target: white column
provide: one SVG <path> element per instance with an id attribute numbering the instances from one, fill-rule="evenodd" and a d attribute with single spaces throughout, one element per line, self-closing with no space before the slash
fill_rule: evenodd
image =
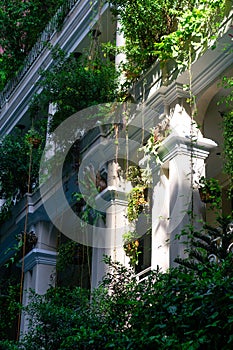
<path id="1" fill-rule="evenodd" d="M 31 289 L 37 293 L 42 295 L 45 294 L 49 287 L 55 285 L 56 259 L 57 254 L 56 251 L 56 234 L 52 230 L 52 225 L 49 223 L 41 221 L 30 227 L 29 231 L 33 230 L 38 238 L 36 246 L 24 257 L 24 275 L 23 298 L 23 305 L 26 306 L 30 300 L 29 293 Z M 21 333 L 25 333 L 27 331 L 28 323 L 26 319 L 24 314 L 22 314 L 21 321 Z"/>
<path id="2" fill-rule="evenodd" d="M 188 211 L 193 209 L 194 222 L 200 227 L 198 220 L 203 218 L 204 207 L 200 200 L 197 188 L 198 179 L 204 174 L 205 168 L 205 159 L 209 156 L 210 149 L 216 147 L 216 143 L 209 139 L 203 138 L 198 128 L 192 124 L 192 142 L 190 137 L 191 123 L 191 119 L 183 108 L 177 104 L 174 110 L 170 125 L 171 129 L 171 133 L 163 142 L 159 150 L 163 165 L 160 170 L 158 166 L 154 172 L 154 202 L 152 214 L 152 268 L 157 268 L 158 265 L 163 271 L 174 265 L 174 259 L 178 256 L 184 257 L 184 245 L 175 238 L 180 234 L 187 224 L 191 223 Z"/>
<path id="3" fill-rule="evenodd" d="M 24 261 L 24 280 L 23 305 L 26 306 L 30 300 L 29 295 L 30 289 L 34 290 L 37 293 L 42 295 L 46 293 L 50 285 L 54 286 L 54 275 L 56 263 L 56 252 L 51 251 L 42 249 L 34 248 L 25 256 Z M 21 319 L 21 333 L 23 334 L 27 331 L 28 323 L 24 314 L 22 314 Z"/>
<path id="4" fill-rule="evenodd" d="M 164 167 L 157 166 L 153 171 L 153 182 L 154 186 L 153 193 L 153 197 L 152 204 L 153 202 L 152 212 L 152 241 L 151 246 L 152 250 L 151 254 L 151 269 L 157 269 L 157 266 L 164 271 L 166 271 L 169 265 L 169 244 L 168 240 L 169 238 L 168 231 L 169 209 L 169 187 L 168 170 Z"/>
<path id="5" fill-rule="evenodd" d="M 92 257 L 92 289 L 98 286 L 107 270 L 107 266 L 103 261 L 103 254 L 111 257 L 113 261 L 117 261 L 126 264 L 128 260 L 124 253 L 122 235 L 129 230 L 126 215 L 126 209 L 128 204 L 126 195 L 127 191 L 124 181 L 120 180 L 118 174 L 118 164 L 114 161 L 108 163 L 108 186 L 100 195 L 102 200 L 106 200 L 105 210 L 106 214 L 105 239 L 100 245 L 100 247 L 94 247 Z M 96 235 L 98 235 L 98 227 L 95 227 Z M 97 206 L 98 208 L 98 201 Z"/>
<path id="6" fill-rule="evenodd" d="M 125 46 L 125 39 L 123 34 L 121 24 L 119 19 L 117 22 L 116 40 L 116 48 L 123 47 Z M 121 64 L 126 62 L 126 55 L 123 53 L 119 53 L 116 55 L 115 62 L 116 68 L 118 68 Z M 120 82 L 122 85 L 125 81 L 126 80 L 124 74 L 122 74 L 120 78 Z"/>

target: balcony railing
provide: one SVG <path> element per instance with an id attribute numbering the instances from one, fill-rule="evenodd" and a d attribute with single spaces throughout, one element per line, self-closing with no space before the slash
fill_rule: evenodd
<path id="1" fill-rule="evenodd" d="M 6 85 L 4 89 L 0 94 L 0 108 L 2 108 L 9 98 L 16 87 L 20 82 L 24 76 L 29 70 L 33 63 L 43 50 L 53 35 L 61 26 L 65 18 L 70 11 L 77 3 L 82 0 L 67 0 L 58 10 L 55 15 L 48 24 L 45 29 L 41 34 L 39 38 L 24 61 L 23 67 L 14 78 L 9 81 Z"/>
<path id="2" fill-rule="evenodd" d="M 152 271 L 151 266 L 147 268 L 137 274 L 136 275 L 137 280 L 138 282 L 142 282 L 147 279 L 151 272 Z"/>

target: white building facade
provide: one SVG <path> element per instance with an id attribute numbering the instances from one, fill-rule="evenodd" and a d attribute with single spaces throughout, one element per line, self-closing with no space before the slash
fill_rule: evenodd
<path id="1" fill-rule="evenodd" d="M 184 246 L 175 238 L 190 221 L 190 210 L 194 213 L 195 221 L 209 219 L 211 222 L 211 213 L 206 212 L 206 205 L 201 201 L 198 190 L 198 182 L 201 176 L 213 177 L 219 180 L 225 192 L 228 186 L 229 180 L 223 173 L 222 145 L 223 138 L 219 128 L 221 116 L 217 102 L 225 92 L 219 84 L 223 76 L 231 76 L 233 72 L 233 59 L 231 35 L 232 16 L 226 21 L 215 50 L 208 49 L 192 66 L 192 85 L 197 104 L 197 113 L 193 122 L 183 85 L 188 82 L 188 71 L 173 77 L 165 86 L 159 63 L 155 63 L 135 84 L 130 91 L 134 101 L 132 107 L 132 121 L 129 127 L 128 144 L 126 143 L 124 130 L 119 132 L 118 145 L 109 132 L 98 126 L 94 126 L 99 130 L 96 134 L 91 130 L 80 139 L 82 164 L 79 176 L 82 181 L 84 168 L 93 165 L 95 178 L 100 171 L 106 184 L 95 196 L 95 210 L 105 214 L 103 218 L 85 227 L 79 218 L 74 217 L 72 194 L 75 190 L 74 177 L 78 175 L 71 171 L 65 180 L 54 176 L 33 193 L 25 195 L 12 209 L 12 216 L 0 226 L 0 235 L 1 249 L 0 262 L 3 266 L 12 253 L 2 254 L 15 244 L 15 237 L 25 230 L 25 220 L 27 232 L 34 232 L 36 239 L 30 250 L 25 253 L 19 267 L 23 269 L 23 303 L 28 304 L 28 290 L 33 289 L 40 294 L 44 294 L 48 288 L 65 279 L 73 279 L 74 283 L 92 289 L 97 286 L 106 270 L 106 266 L 103 261 L 103 255 L 108 255 L 128 266 L 130 260 L 124 249 L 124 235 L 132 225 L 127 219 L 128 194 L 133 185 L 125 176 L 125 161 L 146 167 L 147 159 L 138 157 L 137 152 L 157 125 L 169 120 L 169 131 L 161 141 L 156 151 L 159 156 L 159 163 L 152 154 L 149 164 L 152 170 L 152 180 L 150 184 L 150 225 L 146 215 L 141 217 L 137 224 L 140 252 L 138 256 L 139 262 L 135 269 L 141 279 L 148 270 L 160 268 L 164 271 L 175 264 L 174 259 L 178 256 L 184 256 Z M 89 34 L 99 20 L 102 42 L 115 41 L 121 46 L 122 39 L 116 31 L 116 24 L 112 23 L 110 9 L 105 4 L 99 12 L 98 1 L 69 1 L 70 10 L 60 31 L 50 33 L 49 40 L 52 46 L 58 45 L 68 53 L 81 51 L 91 44 Z M 29 125 L 28 107 L 33 94 L 40 92 L 36 83 L 40 78 L 39 69 L 48 69 L 54 64 L 49 48 L 38 46 L 34 50 L 23 73 L 17 81 L 9 82 L 0 96 L 1 109 L 0 120 L 0 133 L 1 137 L 12 132 L 18 124 Z M 62 240 L 72 239 L 82 246 L 82 258 L 72 265 L 72 269 L 67 276 L 56 274 L 58 236 Z M 226 213 L 232 209 L 230 201 L 226 203 L 223 209 Z M 25 331 L 26 323 L 22 318 L 21 331 Z M 117 56 L 116 65 L 123 58 Z M 143 128 L 146 136 L 142 137 Z M 64 183 L 68 183 L 66 191 Z M 125 104 L 118 108 L 125 108 Z"/>

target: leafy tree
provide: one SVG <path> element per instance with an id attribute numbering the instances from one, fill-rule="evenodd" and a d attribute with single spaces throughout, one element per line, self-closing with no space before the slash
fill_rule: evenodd
<path id="1" fill-rule="evenodd" d="M 19 300 L 19 292 L 20 270 L 13 264 L 9 264 L 9 267 L 1 266 L 0 281 L 0 339 L 3 340 L 15 339 L 16 332 L 15 331 L 17 327 L 17 317 L 20 311 L 21 307 Z"/>
<path id="2" fill-rule="evenodd" d="M 4 83 L 16 73 L 20 67 L 36 41 L 39 35 L 43 30 L 50 19 L 55 13 L 61 4 L 65 3 L 65 0 L 51 0 L 47 1 L 35 0 L 32 1 L 28 0 L 24 1 L 18 0 L 2 0 L 0 6 L 0 46 L 3 52 L 0 54 L 1 58 L 1 73 L 3 80 L 1 83 L 0 89 L 4 88 Z"/>
<path id="3" fill-rule="evenodd" d="M 38 112 L 47 114 L 47 107 L 50 102 L 55 104 L 57 110 L 51 123 L 52 128 L 57 126 L 68 117 L 81 110 L 88 107 L 99 104 L 113 101 L 117 95 L 117 74 L 114 62 L 111 62 L 104 52 L 96 52 L 92 58 L 84 54 L 77 59 L 75 53 L 68 56 L 65 52 L 56 47 L 52 52 L 54 61 L 54 65 L 50 71 L 41 71 L 41 80 L 38 85 L 43 89 L 41 94 L 34 97 L 31 107 L 32 111 L 35 108 L 41 108 L 41 106 L 46 106 L 46 110 Z"/>
<path id="4" fill-rule="evenodd" d="M 78 330 L 86 324 L 85 318 L 89 319 L 88 311 L 89 307 L 88 291 L 77 288 L 71 290 L 68 288 L 61 288 L 58 287 L 54 288 L 50 288 L 45 296 L 38 295 L 32 292 L 30 304 L 25 310 L 30 318 L 29 326 L 31 330 L 24 338 L 23 345 L 23 349 L 40 349 L 45 348 L 46 350 L 59 349 L 64 340 L 73 334 L 80 331 Z"/>
<path id="5" fill-rule="evenodd" d="M 2 198 L 10 198 L 14 196 L 19 199 L 24 194 L 28 191 L 28 179 L 30 156 L 30 145 L 27 141 L 25 136 L 17 127 L 14 133 L 4 136 L 0 141 L 0 183 L 1 189 L 0 194 Z M 38 148 L 32 147 L 32 165 L 31 163 L 30 191 L 38 185 L 38 177 L 40 162 L 43 147 L 43 143 L 42 141 Z M 41 138 L 43 139 L 45 135 L 41 134 Z"/>
<path id="6" fill-rule="evenodd" d="M 3 286 L 6 288 L 1 288 L 2 293 L 0 297 L 1 314 L 0 321 L 0 337 L 3 341 L 3 339 L 7 339 L 10 335 L 13 339 L 14 329 L 16 328 L 17 322 L 17 316 L 20 311 L 18 294 L 19 296 L 19 285 L 14 284 L 13 285 L 11 280 L 9 280 L 7 286 Z"/>
<path id="7" fill-rule="evenodd" d="M 125 39 L 125 50 L 128 61 L 126 69 L 134 73 L 141 73 L 141 70 L 150 67 L 152 63 L 156 60 L 157 56 L 154 52 L 154 43 L 160 42 L 163 36 L 177 30 L 178 18 L 179 13 L 189 8 L 192 8 L 194 1 L 188 1 L 184 0 L 180 1 L 168 1 L 140 0 L 133 1 L 115 0 L 108 1 L 113 5 L 112 10 L 114 15 L 118 16 L 122 25 L 122 29 Z"/>

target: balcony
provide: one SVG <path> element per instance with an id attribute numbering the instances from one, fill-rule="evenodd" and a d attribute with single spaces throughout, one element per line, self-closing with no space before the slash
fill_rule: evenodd
<path id="1" fill-rule="evenodd" d="M 90 31 L 95 25 L 101 15 L 101 24 L 109 30 L 103 33 L 102 38 L 103 42 L 112 40 L 115 28 L 110 18 L 110 14 L 107 5 L 102 6 L 100 10 L 98 0 L 92 2 L 85 0 L 67 0 L 66 6 L 60 9 L 47 26 L 25 61 L 24 67 L 13 80 L 9 81 L 5 88 L 0 94 L 0 105 L 1 109 L 0 120 L 0 136 L 10 133 L 17 123 L 27 122 L 27 112 L 29 103 L 33 95 L 40 92 L 39 88 L 36 84 L 40 79 L 40 69 L 47 70 L 52 66 L 53 62 L 48 44 L 52 47 L 58 46 L 68 53 L 76 51 L 81 51 L 90 45 Z M 58 30 L 59 16 L 61 13 L 66 15 L 61 29 Z"/>

